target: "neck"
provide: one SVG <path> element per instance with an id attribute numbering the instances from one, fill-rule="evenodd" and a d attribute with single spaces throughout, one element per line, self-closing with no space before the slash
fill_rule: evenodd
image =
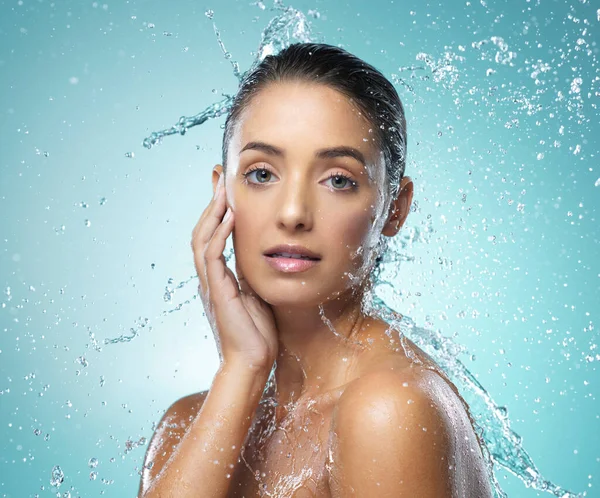
<path id="1" fill-rule="evenodd" d="M 364 348 L 357 340 L 365 317 L 362 312 L 360 296 L 344 295 L 323 305 L 309 308 L 274 307 L 273 310 L 279 335 L 279 350 L 275 375 L 279 404 L 294 403 L 302 394 L 309 393 L 316 395 L 342 385 L 347 374 L 353 363 L 353 358 Z"/>

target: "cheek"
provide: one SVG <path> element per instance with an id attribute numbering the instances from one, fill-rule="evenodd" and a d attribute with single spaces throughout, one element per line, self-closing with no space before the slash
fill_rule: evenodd
<path id="1" fill-rule="evenodd" d="M 254 249 L 257 242 L 256 233 L 262 233 L 263 228 L 261 224 L 262 216 L 258 212 L 245 208 L 238 203 L 238 207 L 235 212 L 235 223 L 233 231 L 233 236 L 236 246 L 236 252 L 240 250 L 242 254 Z"/>
<path id="2" fill-rule="evenodd" d="M 324 228 L 324 233 L 328 234 L 326 237 L 334 243 L 331 244 L 351 256 L 356 253 L 357 249 L 364 246 L 373 238 L 374 233 L 373 222 L 374 216 L 370 209 L 358 209 L 354 210 L 347 210 L 329 218 L 328 222 Z"/>

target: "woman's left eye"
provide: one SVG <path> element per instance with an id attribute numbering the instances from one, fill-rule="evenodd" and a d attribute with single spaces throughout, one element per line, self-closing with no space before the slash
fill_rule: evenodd
<path id="1" fill-rule="evenodd" d="M 357 188 L 357 183 L 348 176 L 343 174 L 338 173 L 330 176 L 326 181 L 331 181 L 331 186 L 336 190 L 351 190 Z M 350 188 L 344 188 L 348 186 Z"/>

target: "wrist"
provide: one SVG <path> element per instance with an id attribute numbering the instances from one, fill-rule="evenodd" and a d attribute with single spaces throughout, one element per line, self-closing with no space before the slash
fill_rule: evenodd
<path id="1" fill-rule="evenodd" d="M 223 358 L 220 366 L 220 370 L 227 371 L 231 371 L 241 375 L 247 373 L 253 375 L 269 375 L 273 366 L 275 360 L 270 358 L 267 354 L 258 356 L 238 355 L 231 356 L 227 358 Z"/>
<path id="2" fill-rule="evenodd" d="M 217 373 L 222 376 L 237 378 L 250 378 L 267 381 L 273 365 L 272 361 L 269 367 L 266 363 L 254 362 L 246 359 L 236 358 L 234 359 L 222 360 Z"/>

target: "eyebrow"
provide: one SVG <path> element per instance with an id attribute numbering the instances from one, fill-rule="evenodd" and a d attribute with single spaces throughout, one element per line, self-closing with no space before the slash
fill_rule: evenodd
<path id="1" fill-rule="evenodd" d="M 348 146 L 338 146 L 334 147 L 320 149 L 315 152 L 315 157 L 319 159 L 328 159 L 340 157 L 350 157 L 356 160 L 366 167 L 366 161 L 362 152 L 355 148 Z M 240 154 L 247 150 L 257 150 L 273 156 L 284 157 L 284 151 L 276 146 L 259 141 L 250 141 L 241 149 Z"/>

